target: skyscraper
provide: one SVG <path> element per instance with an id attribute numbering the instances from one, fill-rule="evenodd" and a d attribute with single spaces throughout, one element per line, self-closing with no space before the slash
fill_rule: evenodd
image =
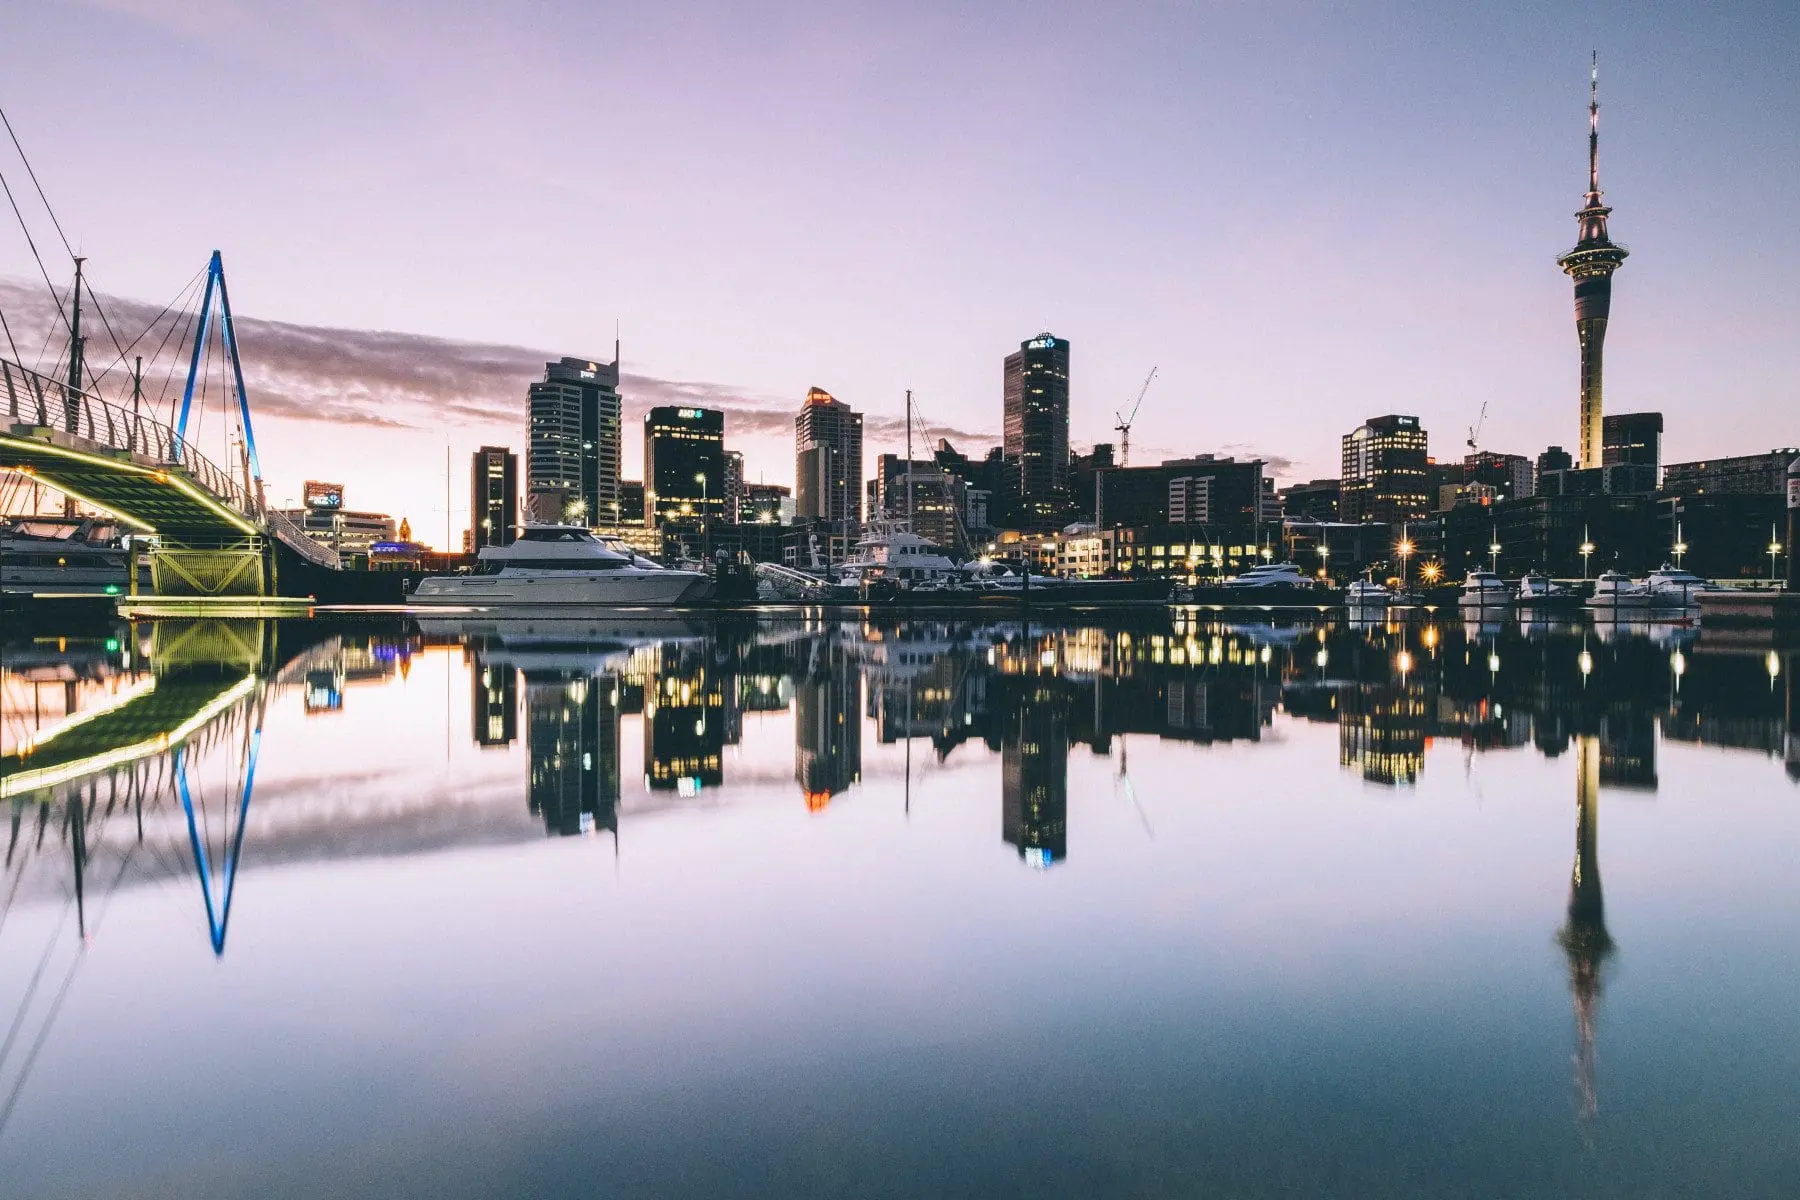
<path id="1" fill-rule="evenodd" d="M 1340 489 L 1340 514 L 1343 521 L 1389 523 L 1420 519 L 1430 512 L 1428 493 L 1428 436 L 1415 415 L 1388 415 L 1372 418 L 1342 438 Z"/>
<path id="2" fill-rule="evenodd" d="M 1003 453 L 1017 470 L 1021 520 L 1033 526 L 1054 526 L 1066 500 L 1069 469 L 1069 342 L 1046 332 L 1022 343 L 1019 350 L 1005 357 L 1003 377 Z"/>
<path id="3" fill-rule="evenodd" d="M 1611 278 L 1628 254 L 1627 249 L 1610 241 L 1606 220 L 1612 209 L 1604 204 L 1598 182 L 1597 58 L 1590 77 L 1589 187 L 1583 208 L 1576 213 L 1580 234 L 1577 244 L 1557 261 L 1574 282 L 1576 321 L 1581 353 L 1580 384 L 1580 467 L 1589 468 L 1603 466 L 1604 448 L 1603 402 L 1603 346 L 1610 308 Z"/>
<path id="4" fill-rule="evenodd" d="M 472 549 L 478 552 L 482 547 L 510 545 L 515 540 L 518 526 L 517 483 L 517 456 L 505 447 L 482 446 L 473 455 L 471 478 L 471 497 Z"/>
<path id="5" fill-rule="evenodd" d="M 592 525 L 617 523 L 621 423 L 617 345 L 611 364 L 572 358 L 546 364 L 544 381 L 531 384 L 528 394 L 529 438 L 527 471 L 528 511 L 531 520 Z"/>
<path id="6" fill-rule="evenodd" d="M 724 509 L 726 468 L 723 444 L 724 415 L 718 410 L 666 406 L 651 409 L 645 419 L 645 523 L 652 528 L 672 523 L 698 529 L 708 521 L 717 522 Z"/>
<path id="7" fill-rule="evenodd" d="M 740 451 L 724 451 L 723 464 L 723 514 L 726 522 L 736 524 L 743 520 L 742 508 L 745 495 L 744 456 Z"/>
<path id="8" fill-rule="evenodd" d="M 816 386 L 810 389 L 796 422 L 796 514 L 799 518 L 841 522 L 860 522 L 862 517 L 863 465 L 862 415 Z"/>

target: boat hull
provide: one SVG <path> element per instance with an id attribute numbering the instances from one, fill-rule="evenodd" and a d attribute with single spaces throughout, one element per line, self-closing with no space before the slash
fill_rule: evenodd
<path id="1" fill-rule="evenodd" d="M 616 570 L 592 574 L 560 572 L 555 575 L 432 576 L 420 581 L 407 603 L 420 606 L 453 606 L 480 609 L 571 609 L 664 607 L 701 602 L 709 597 L 711 585 L 707 577 L 695 572 L 659 570 Z"/>

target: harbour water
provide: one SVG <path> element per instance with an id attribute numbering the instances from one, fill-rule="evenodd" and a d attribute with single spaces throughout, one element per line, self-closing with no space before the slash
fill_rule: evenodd
<path id="1" fill-rule="evenodd" d="M 600 622 L 165 622 L 5 642 L 0 661 L 0 812 L 8 822 L 0 927 L 0 1190 L 10 1196 L 1788 1196 L 1800 1189 L 1800 871 L 1800 656 L 1678 626 L 1466 625 L 1450 616 L 1257 625 L 1181 611 L 1122 623 L 643 617 Z"/>

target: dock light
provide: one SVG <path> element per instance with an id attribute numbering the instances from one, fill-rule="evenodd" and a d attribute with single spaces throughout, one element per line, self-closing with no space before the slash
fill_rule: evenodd
<path id="1" fill-rule="evenodd" d="M 1328 652 L 1325 648 L 1321 648 L 1317 653 L 1315 657 L 1315 663 L 1319 668 L 1323 668 L 1327 666 L 1329 659 Z"/>
<path id="2" fill-rule="evenodd" d="M 1581 653 L 1578 659 L 1578 666 L 1581 673 L 1584 677 L 1590 675 L 1593 668 L 1594 662 L 1593 658 L 1590 652 L 1584 649 Z"/>
<path id="3" fill-rule="evenodd" d="M 1414 665 L 1412 655 L 1407 651 L 1402 650 L 1397 655 L 1395 660 L 1396 666 L 1402 674 L 1410 672 Z"/>
<path id="4" fill-rule="evenodd" d="M 1780 659 L 1775 651 L 1771 650 L 1766 654 L 1765 663 L 1767 672 L 1772 683 L 1779 676 L 1781 667 Z"/>
<path id="5" fill-rule="evenodd" d="M 1426 563 L 1421 569 L 1423 579 L 1428 582 L 1433 583 L 1437 582 L 1442 572 L 1441 564 L 1435 563 Z"/>
<path id="6" fill-rule="evenodd" d="M 1685 672 L 1686 663 L 1685 656 L 1678 650 L 1672 653 L 1670 662 L 1673 673 L 1678 677 L 1683 676 Z"/>
<path id="7" fill-rule="evenodd" d="M 1497 653 L 1490 653 L 1486 662 L 1491 673 L 1497 673 L 1500 667 L 1500 659 Z"/>
<path id="8" fill-rule="evenodd" d="M 1435 648 L 1439 640 L 1439 635 L 1435 626 L 1427 626 L 1422 633 L 1422 640 L 1424 645 L 1429 649 Z"/>

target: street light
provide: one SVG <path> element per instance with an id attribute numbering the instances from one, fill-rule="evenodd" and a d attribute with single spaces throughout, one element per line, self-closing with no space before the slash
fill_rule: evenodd
<path id="1" fill-rule="evenodd" d="M 1767 549 L 1770 559 L 1770 580 L 1772 585 L 1776 578 L 1776 559 L 1783 549 L 1782 544 L 1776 536 L 1775 526 L 1771 525 L 1771 540 Z"/>
<path id="2" fill-rule="evenodd" d="M 1495 533 L 1488 549 L 1490 556 L 1490 570 L 1497 574 L 1497 559 L 1502 547 L 1497 539 L 1497 533 Z"/>
<path id="3" fill-rule="evenodd" d="M 1414 543 L 1403 532 L 1402 540 L 1398 544 L 1396 548 L 1402 564 L 1401 583 L 1403 590 L 1408 581 L 1408 560 L 1414 549 Z"/>
<path id="4" fill-rule="evenodd" d="M 1589 559 L 1596 548 L 1589 536 L 1588 528 L 1584 525 L 1584 539 L 1578 548 L 1579 552 L 1583 559 L 1583 581 L 1589 577 Z"/>
<path id="5" fill-rule="evenodd" d="M 707 499 L 707 479 L 704 472 L 695 473 L 694 480 L 701 485 L 702 547 L 702 554 L 703 560 L 710 555 L 710 512 Z"/>

